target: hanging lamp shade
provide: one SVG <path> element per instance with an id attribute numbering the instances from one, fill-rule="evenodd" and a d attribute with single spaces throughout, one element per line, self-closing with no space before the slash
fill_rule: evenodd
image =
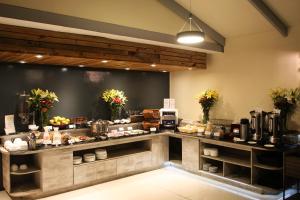
<path id="1" fill-rule="evenodd" d="M 176 35 L 177 39 L 177 42 L 183 44 L 195 44 L 200 43 L 204 41 L 204 33 L 200 31 L 182 31 L 184 32 L 180 32 Z"/>
<path id="2" fill-rule="evenodd" d="M 190 44 L 188 45 L 200 43 L 204 41 L 205 34 L 204 33 L 197 23 L 193 20 L 191 9 L 191 0 L 190 1 L 190 13 L 188 18 L 185 22 L 183 26 L 176 36 L 177 40 L 178 43 L 183 44 Z"/>

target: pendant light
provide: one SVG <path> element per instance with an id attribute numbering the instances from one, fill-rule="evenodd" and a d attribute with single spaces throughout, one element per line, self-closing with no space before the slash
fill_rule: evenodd
<path id="1" fill-rule="evenodd" d="M 192 16 L 191 7 L 191 0 L 190 1 L 190 14 L 186 22 L 185 22 L 183 26 L 177 34 L 176 36 L 177 40 L 178 43 L 185 44 L 195 44 L 200 43 L 204 41 L 204 33 L 197 23 L 193 20 Z M 193 24 L 196 28 L 196 30 L 193 30 Z M 187 25 L 188 23 L 188 28 L 187 30 L 185 29 Z"/>

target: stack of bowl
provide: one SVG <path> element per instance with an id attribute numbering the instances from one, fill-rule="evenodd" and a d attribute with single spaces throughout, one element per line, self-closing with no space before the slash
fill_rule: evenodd
<path id="1" fill-rule="evenodd" d="M 93 153 L 86 153 L 88 154 L 84 154 L 83 159 L 84 157 L 84 162 L 92 162 L 96 160 L 96 155 Z"/>
<path id="2" fill-rule="evenodd" d="M 107 159 L 107 153 L 106 149 L 96 149 L 95 151 L 97 160 L 102 160 Z"/>

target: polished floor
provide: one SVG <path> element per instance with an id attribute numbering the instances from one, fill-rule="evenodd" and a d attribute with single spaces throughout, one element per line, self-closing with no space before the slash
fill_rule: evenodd
<path id="1" fill-rule="evenodd" d="M 216 200 L 220 199 L 225 200 L 274 200 L 281 199 L 281 195 L 273 196 L 260 195 L 242 190 L 228 185 L 221 184 L 218 182 L 191 174 L 172 167 L 167 167 L 165 168 L 145 173 L 136 175 L 121 179 L 97 185 L 49 197 L 41 199 L 44 200 L 83 200 L 87 199 L 100 200 L 177 200 Z M 0 192 L 0 199 L 3 200 L 11 200 L 10 199 L 5 192 Z"/>

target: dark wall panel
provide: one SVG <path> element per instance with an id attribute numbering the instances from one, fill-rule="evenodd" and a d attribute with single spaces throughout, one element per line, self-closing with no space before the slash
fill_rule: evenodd
<path id="1" fill-rule="evenodd" d="M 169 73 L 149 72 L 118 70 L 114 70 L 83 68 L 65 68 L 58 66 L 51 66 L 27 64 L 22 64 L 0 63 L 0 89 L 1 93 L 0 114 L 0 129 L 2 134 L 4 131 L 4 115 L 9 114 L 15 114 L 16 119 L 17 95 L 15 94 L 25 91 L 29 92 L 33 88 L 48 89 L 57 93 L 60 100 L 51 111 L 50 116 L 59 115 L 69 117 L 86 116 L 90 119 L 95 118 L 109 119 L 109 112 L 107 106 L 100 97 L 104 90 L 112 88 L 123 90 L 129 99 L 125 109 L 161 108 L 163 105 L 163 98 L 169 97 Z"/>

